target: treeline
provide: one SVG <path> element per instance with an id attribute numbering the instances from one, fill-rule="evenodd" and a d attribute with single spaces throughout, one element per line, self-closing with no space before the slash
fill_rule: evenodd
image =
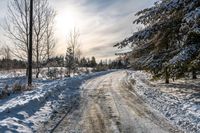
<path id="1" fill-rule="evenodd" d="M 24 61 L 13 59 L 14 60 L 8 59 L 0 59 L 0 70 L 4 70 L 17 69 L 25 69 L 26 67 L 26 63 Z"/>
<path id="2" fill-rule="evenodd" d="M 99 71 L 111 69 L 116 69 L 127 68 L 127 67 L 129 63 L 128 62 L 123 60 L 119 58 L 114 60 L 101 60 L 99 63 L 97 62 L 95 57 L 89 58 L 88 58 L 83 57 L 78 60 L 77 60 L 76 64 L 78 68 L 84 67 L 87 68 L 92 68 L 94 72 L 95 71 Z M 1 59 L 0 60 L 0 70 L 4 70 L 21 69 L 26 69 L 26 66 L 27 62 L 21 60 L 13 59 L 7 59 L 3 58 Z M 53 57 L 48 60 L 45 61 L 41 63 L 41 68 L 54 67 L 67 67 L 66 61 L 64 57 L 65 56 L 55 56 L 57 57 Z M 33 68 L 37 68 L 37 65 L 34 61 L 33 64 Z"/>
<path id="3" fill-rule="evenodd" d="M 104 59 L 106 60 L 100 60 L 99 64 L 98 62 L 97 64 L 95 57 L 90 58 L 92 59 L 88 58 L 83 57 L 83 59 L 82 57 L 79 63 L 81 68 L 82 67 L 90 67 L 92 68 L 99 67 L 103 66 L 101 67 L 106 67 L 108 69 L 115 69 L 126 68 L 128 64 L 129 63 L 119 58 L 114 60 L 110 60 Z"/>
<path id="4" fill-rule="evenodd" d="M 195 79 L 197 78 L 197 74 L 200 70 L 200 6 L 200 0 L 177 0 L 165 0 L 158 2 L 152 7 L 139 11 L 136 15 L 139 17 L 133 23 L 144 25 L 144 28 L 140 28 L 140 30 L 134 33 L 131 37 L 127 38 L 122 42 L 115 45 L 120 48 L 127 47 L 125 46 L 130 45 L 134 48 L 131 56 L 130 56 L 132 68 L 133 67 L 136 69 L 146 70 L 152 72 L 156 80 L 161 78 L 165 79 L 165 83 L 169 83 L 169 78 L 176 79 L 187 76 L 185 75 L 189 73 L 192 75 L 191 78 Z"/>

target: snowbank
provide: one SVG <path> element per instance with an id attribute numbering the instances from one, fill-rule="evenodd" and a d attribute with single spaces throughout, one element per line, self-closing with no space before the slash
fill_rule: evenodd
<path id="1" fill-rule="evenodd" d="M 127 81 L 134 80 L 135 80 L 135 84 L 132 86 L 138 94 L 139 95 L 149 104 L 160 112 L 166 117 L 172 121 L 175 124 L 186 131 L 187 132 L 195 133 L 199 133 L 200 131 L 200 92 L 199 94 L 200 85 L 195 88 L 191 85 L 189 86 L 182 84 L 178 84 L 174 85 L 174 84 L 169 85 L 161 84 L 157 84 L 159 83 L 153 84 L 149 82 L 149 77 L 146 73 L 139 71 L 130 71 L 129 74 L 129 80 Z"/>
<path id="2" fill-rule="evenodd" d="M 41 125 L 41 123 L 44 123 L 48 121 L 61 106 L 65 106 L 65 108 L 69 108 L 73 106 L 75 103 L 78 104 L 80 100 L 80 87 L 83 82 L 88 79 L 93 77 L 102 75 L 110 72 L 111 71 L 107 71 L 105 72 L 93 73 L 88 75 L 84 75 L 71 78 L 66 78 L 62 80 L 53 81 L 51 82 L 47 82 L 43 81 L 39 87 L 34 89 L 34 90 L 28 92 L 24 92 L 20 94 L 16 94 L 12 95 L 6 99 L 0 100 L 0 131 L 3 132 L 9 131 L 12 132 L 18 132 L 23 133 L 36 132 L 37 130 Z"/>

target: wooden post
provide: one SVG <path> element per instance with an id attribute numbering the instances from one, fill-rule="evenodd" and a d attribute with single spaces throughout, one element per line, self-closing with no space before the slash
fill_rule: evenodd
<path id="1" fill-rule="evenodd" d="M 33 0 L 30 0 L 30 16 L 29 31 L 29 42 L 28 57 L 28 86 L 31 87 L 32 85 L 32 40 L 33 36 L 32 38 L 33 34 L 32 35 L 33 31 Z"/>

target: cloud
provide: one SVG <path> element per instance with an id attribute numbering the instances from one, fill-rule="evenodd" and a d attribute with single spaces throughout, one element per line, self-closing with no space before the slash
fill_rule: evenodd
<path id="1" fill-rule="evenodd" d="M 58 41 L 57 48 L 57 54 L 61 54 L 64 55 L 66 47 L 66 43 L 67 33 L 69 33 L 69 25 L 71 25 L 71 30 L 75 25 L 79 30 L 81 35 L 80 38 L 81 46 L 83 55 L 88 57 L 92 56 L 96 56 L 98 59 L 103 58 L 114 58 L 115 52 L 119 51 L 112 46 L 117 42 L 118 42 L 131 35 L 136 29 L 137 25 L 133 25 L 132 23 L 135 18 L 134 14 L 138 11 L 144 8 L 152 5 L 156 0 L 139 0 L 141 1 L 135 0 L 50 0 L 50 4 L 55 8 L 57 12 L 57 16 L 61 18 L 57 19 L 64 22 L 57 23 L 56 29 L 55 34 L 56 32 L 56 37 Z M 0 21 L 2 21 L 2 18 L 5 14 L 5 9 L 7 0 L 0 0 Z M 75 20 L 69 20 L 73 18 Z M 68 23 L 68 28 L 66 27 Z"/>
<path id="2" fill-rule="evenodd" d="M 89 14 L 88 16 L 86 15 L 86 24 L 82 29 L 82 33 L 83 51 L 84 49 L 86 55 L 94 55 L 98 57 L 96 58 L 100 58 L 108 56 L 108 58 L 114 56 L 115 52 L 119 51 L 118 50 L 112 47 L 115 43 L 120 41 L 129 36 L 136 30 L 137 25 L 133 25 L 132 23 L 135 18 L 134 14 L 141 9 L 145 7 L 149 6 L 154 3 L 147 0 L 140 1 L 136 0 L 126 0 L 128 1 L 120 0 L 110 0 L 109 2 L 106 0 L 98 1 L 100 0 L 95 0 L 91 2 L 91 0 L 87 0 L 81 5 L 79 5 L 83 10 L 85 14 Z"/>

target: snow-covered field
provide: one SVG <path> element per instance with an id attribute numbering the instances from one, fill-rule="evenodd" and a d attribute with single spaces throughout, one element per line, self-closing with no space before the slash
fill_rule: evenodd
<path id="1" fill-rule="evenodd" d="M 39 85 L 31 91 L 27 91 L 22 93 L 14 94 L 4 99 L 0 99 L 0 131 L 3 132 L 9 131 L 12 132 L 18 132 L 22 133 L 33 132 L 37 130 L 41 125 L 41 124 L 46 122 L 59 110 L 60 106 L 64 106 L 69 109 L 74 103 L 79 102 L 80 96 L 80 92 L 79 94 L 81 84 L 86 80 L 93 77 L 105 74 L 109 72 L 100 72 L 86 75 L 78 76 L 71 78 L 65 78 L 61 80 L 50 81 L 48 80 L 42 80 L 34 81 L 35 84 Z M 7 83 L 15 80 L 11 78 L 1 79 L 0 81 L 5 80 Z M 19 80 L 25 81 L 20 78 Z"/>
<path id="2" fill-rule="evenodd" d="M 5 97 L 8 95 L 5 96 L 5 93 L 9 95 L 15 93 L 16 86 L 27 88 L 26 87 L 27 80 L 25 76 L 26 74 L 26 69 L 16 69 L 12 70 L 0 71 L 0 98 Z M 66 75 L 66 68 L 62 67 L 51 67 L 50 70 L 51 75 L 48 74 L 48 69 L 46 68 L 42 68 L 40 71 L 39 78 L 37 79 L 35 79 L 36 70 L 33 69 L 33 75 L 34 85 L 39 86 L 43 84 L 45 82 L 51 82 L 53 79 L 56 80 L 64 78 Z M 78 73 L 73 74 L 72 72 L 71 75 L 72 76 L 83 75 L 87 73 L 91 73 L 92 69 L 93 68 L 85 68 L 83 67 L 78 69 Z"/>
<path id="3" fill-rule="evenodd" d="M 187 132 L 199 133 L 200 131 L 200 80 L 179 80 L 167 85 L 160 82 L 150 82 L 148 74 L 140 71 L 136 71 L 136 72 L 129 71 L 129 79 L 131 79 L 135 81 L 135 83 L 133 87 L 141 97 L 143 97 L 145 101 L 160 112 L 166 117 L 171 120 L 174 124 L 179 126 L 180 128 L 185 130 Z"/>

